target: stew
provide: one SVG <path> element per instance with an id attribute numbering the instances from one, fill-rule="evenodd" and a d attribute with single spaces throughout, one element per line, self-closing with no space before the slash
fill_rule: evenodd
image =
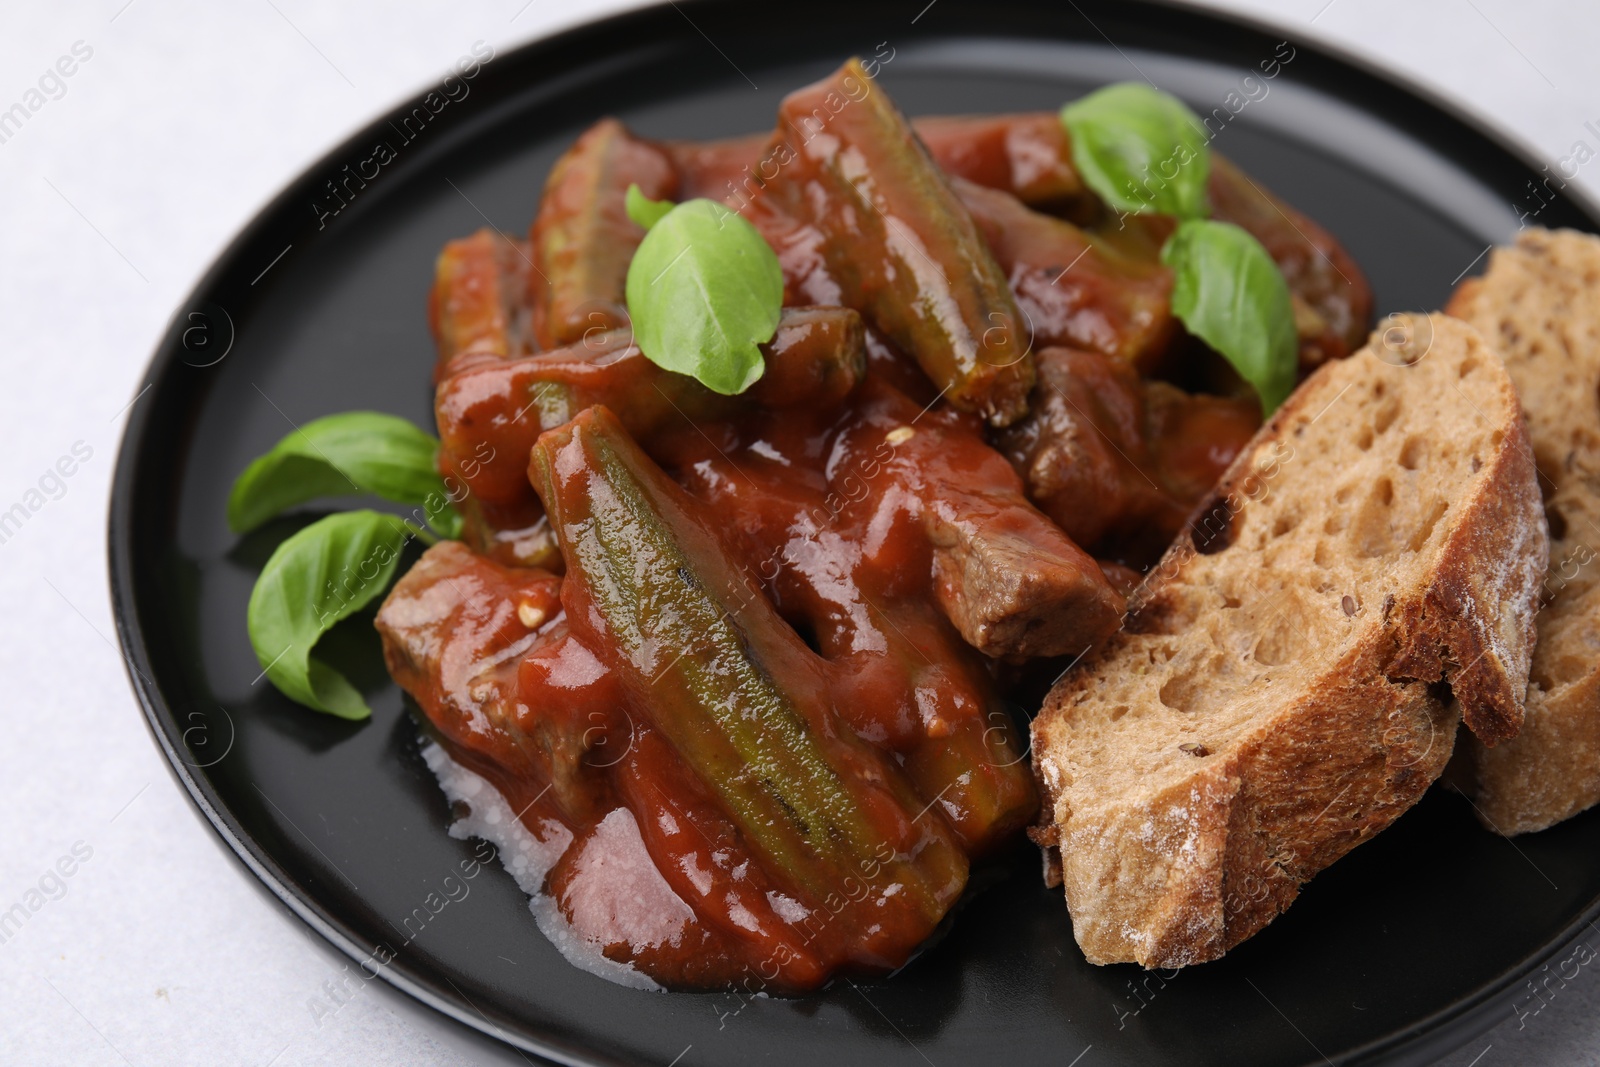
<path id="1" fill-rule="evenodd" d="M 783 100 L 774 133 L 705 144 L 652 142 L 607 118 L 585 133 L 553 168 L 526 243 L 487 230 L 445 246 L 431 299 L 441 474 L 463 487 L 464 540 L 438 543 L 400 580 L 377 617 L 388 665 L 452 760 L 487 779 L 553 857 L 541 889 L 581 944 L 670 988 L 807 991 L 840 974 L 880 974 L 906 964 L 965 894 L 971 870 L 1017 839 L 1039 803 L 1010 700 L 1116 630 L 1131 589 L 1259 426 L 1260 406 L 1235 380 L 1214 396 L 1185 391 L 1208 354 L 1169 310 L 1173 278 L 1159 253 L 1173 220 L 1109 212 L 1075 172 L 1067 135 L 1053 114 L 907 120 L 857 62 Z M 785 303 L 756 385 L 732 397 L 654 364 L 634 342 L 626 296 L 628 266 L 646 233 L 626 207 L 630 186 L 651 200 L 714 198 L 751 223 L 778 255 Z M 1294 297 L 1303 369 L 1353 350 L 1366 327 L 1371 301 L 1359 271 L 1328 234 L 1215 156 L 1209 189 L 1216 213 L 1251 231 L 1279 264 Z"/>

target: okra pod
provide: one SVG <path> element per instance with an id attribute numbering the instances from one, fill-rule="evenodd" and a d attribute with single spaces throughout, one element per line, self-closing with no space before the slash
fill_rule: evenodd
<path id="1" fill-rule="evenodd" d="M 783 880 L 775 880 L 741 837 L 737 826 L 726 816 L 659 732 L 640 726 L 616 769 L 617 788 L 626 806 L 642 815 L 636 819 L 640 834 L 661 876 L 692 909 L 711 935 L 731 944 L 718 973 L 701 975 L 695 985 L 731 985 L 753 976 L 768 990 L 816 988 L 840 962 L 839 947 L 854 931 L 816 923 L 808 928 L 778 914 L 786 888 Z M 683 967 L 706 968 L 708 961 L 696 961 Z"/>
<path id="2" fill-rule="evenodd" d="M 634 137 L 619 121 L 607 118 L 590 128 L 556 163 L 547 180 L 539 212 L 530 232 L 535 268 L 529 278 L 534 333 L 542 349 L 552 349 L 577 342 L 593 333 L 625 326 L 629 321 L 624 302 L 626 271 L 645 232 L 626 215 L 625 194 L 632 183 L 651 199 L 675 198 L 678 181 L 670 160 L 658 147 Z"/>
<path id="3" fill-rule="evenodd" d="M 695 517 L 683 492 L 645 456 L 610 412 L 595 406 L 539 439 L 528 471 L 550 516 L 568 566 L 561 597 L 576 633 L 606 647 L 630 699 L 725 810 L 750 848 L 811 906 L 843 897 L 840 919 L 864 934 L 854 960 L 870 966 L 897 966 L 936 925 L 965 885 L 967 858 L 942 820 L 924 818 L 923 808 L 893 765 L 857 738 L 837 716 L 820 662 L 758 592 L 751 596 L 716 535 Z"/>
<path id="4" fill-rule="evenodd" d="M 973 713 L 950 720 L 948 735 L 930 739 L 907 756 L 905 769 L 918 791 L 952 825 L 970 855 L 977 857 L 990 853 L 1036 817 L 1039 801 L 1027 759 L 1016 739 L 1027 737 L 1027 725 L 1019 726 L 997 698 L 991 696 Z M 924 672 L 924 685 L 934 682 L 935 671 Z"/>
<path id="5" fill-rule="evenodd" d="M 527 299 L 528 250 L 526 245 L 486 227 L 469 237 L 448 242 L 437 261 L 435 284 L 429 295 L 429 319 L 439 352 L 434 371 L 434 385 L 471 367 L 496 364 L 527 353 L 529 349 Z M 510 508 L 487 503 L 470 493 L 460 493 L 459 483 L 450 487 L 463 518 L 462 539 L 480 553 L 509 566 L 559 568 L 560 562 L 535 499 Z M 459 478 L 460 471 L 447 464 L 444 474 Z"/>
<path id="6" fill-rule="evenodd" d="M 435 284 L 430 293 L 429 318 L 439 352 L 434 374 L 435 384 L 470 362 L 500 360 L 522 354 L 526 348 L 525 297 L 528 256 L 525 245 L 486 227 L 466 238 L 449 241 L 436 261 Z"/>
<path id="7" fill-rule="evenodd" d="M 822 257 L 846 304 L 853 307 L 917 361 L 955 407 L 980 413 L 993 425 L 1006 425 L 1023 416 L 1034 377 L 1027 329 L 1001 271 L 966 210 L 886 93 L 852 60 L 829 78 L 787 96 L 780 106 L 778 137 L 786 139 L 774 161 L 779 164 L 764 190 L 785 213 L 819 231 Z"/>

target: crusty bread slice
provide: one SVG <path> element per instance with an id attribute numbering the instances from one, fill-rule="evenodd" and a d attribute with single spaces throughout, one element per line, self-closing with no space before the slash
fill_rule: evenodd
<path id="1" fill-rule="evenodd" d="M 1063 880 L 1077 940 L 1090 962 L 1173 967 L 1214 959 L 1282 913 L 1308 878 L 1392 822 L 1438 777 L 1452 752 L 1458 713 L 1482 736 L 1497 740 L 1516 734 L 1534 634 L 1533 612 L 1548 553 L 1545 523 L 1517 395 L 1500 362 L 1475 331 L 1446 316 L 1400 316 L 1386 321 L 1361 352 L 1318 370 L 1257 434 L 1219 484 L 1216 495 L 1133 594 L 1124 629 L 1055 686 L 1032 728 L 1034 763 L 1046 801 L 1035 839 L 1046 849 L 1047 873 Z"/>
<path id="2" fill-rule="evenodd" d="M 1472 743 L 1478 813 L 1489 828 L 1508 835 L 1544 829 L 1600 801 L 1600 514 L 1600 238 L 1575 232 L 1529 229 L 1514 246 L 1494 251 L 1485 275 L 1462 284 L 1446 310 L 1474 325 L 1498 352 L 1523 399 L 1552 538 L 1523 731 L 1513 742 L 1492 748 Z"/>

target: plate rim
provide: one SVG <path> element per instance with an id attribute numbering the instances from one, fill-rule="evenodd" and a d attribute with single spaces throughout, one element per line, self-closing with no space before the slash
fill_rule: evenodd
<path id="1" fill-rule="evenodd" d="M 107 557 L 112 613 L 125 674 L 152 737 L 175 780 L 226 850 L 276 901 L 355 963 L 373 958 L 339 920 L 301 892 L 182 755 L 169 728 L 176 723 L 151 664 L 134 594 L 132 532 L 144 450 L 165 431 L 151 427 L 152 404 L 133 405 L 119 440 L 107 515 Z M 1332 64 L 1341 65 L 1440 114 L 1534 172 L 1549 168 L 1534 146 L 1490 116 L 1397 68 L 1384 64 L 1328 37 L 1298 38 L 1296 31 L 1252 12 L 1223 12 L 1199 0 L 1121 0 L 1118 7 L 1178 12 L 1223 28 L 1234 27 L 1284 39 Z M 1488 1009 L 1540 967 L 1577 942 L 1600 918 L 1599 894 L 1577 916 L 1508 969 L 1444 1007 L 1342 1054 L 1339 1063 L 1404 1063 L 1447 1053 L 1505 1020 L 1492 1018 Z M 174 309 L 145 363 L 141 378 L 153 392 L 169 384 L 182 361 L 169 342 L 180 317 L 217 289 L 252 243 L 283 216 L 292 199 L 316 176 L 332 172 L 391 122 L 417 106 L 433 82 L 426 82 L 293 173 L 221 246 Z M 440 994 L 392 960 L 381 965 L 377 974 L 392 986 L 475 1031 L 569 1067 L 591 1067 L 618 1062 L 594 1048 L 566 1047 L 504 1030 L 456 990 L 462 1004 Z M 726 8 L 732 0 L 663 0 L 562 27 L 494 53 L 494 60 L 515 58 L 525 64 L 534 52 L 584 51 L 589 42 L 648 23 L 670 9 Z M 1600 232 L 1600 197 L 1569 179 L 1559 193 Z M 940 38 L 933 31 L 914 35 L 916 41 Z M 1073 4 L 1082 18 L 1098 31 L 1090 17 Z"/>

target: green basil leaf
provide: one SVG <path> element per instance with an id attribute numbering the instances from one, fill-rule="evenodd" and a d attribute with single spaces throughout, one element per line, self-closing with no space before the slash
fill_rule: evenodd
<path id="1" fill-rule="evenodd" d="M 648 231 L 676 206 L 669 200 L 652 200 L 645 196 L 636 184 L 630 184 L 625 197 L 625 209 L 630 219 L 643 228 Z"/>
<path id="2" fill-rule="evenodd" d="M 1259 395 L 1264 414 L 1271 414 L 1295 388 L 1298 356 L 1298 340 L 1289 288 L 1275 262 L 1255 238 L 1237 225 L 1209 220 L 1191 220 L 1181 223 L 1162 249 L 1162 261 L 1175 272 L 1170 306 L 1189 331 L 1224 356 Z"/>
<path id="3" fill-rule="evenodd" d="M 1140 82 L 1110 85 L 1061 108 L 1060 117 L 1070 136 L 1073 163 L 1084 182 L 1110 206 L 1123 212 L 1170 214 L 1182 219 L 1206 217 L 1209 213 L 1206 189 L 1209 170 L 1208 134 L 1197 116 L 1177 98 Z"/>
<path id="4" fill-rule="evenodd" d="M 248 633 L 256 655 L 271 683 L 289 698 L 308 707 L 351 720 L 367 719 L 371 712 L 358 691 L 341 674 L 312 655 L 318 641 L 332 626 L 380 596 L 392 581 L 411 531 L 400 518 L 367 509 L 330 515 L 297 532 L 281 544 L 267 562 L 254 587 L 247 610 Z"/>
<path id="5" fill-rule="evenodd" d="M 761 377 L 765 363 L 758 345 L 771 340 L 777 328 L 783 293 L 783 277 L 776 255 L 758 231 L 746 220 L 713 200 L 697 199 L 676 205 L 652 226 L 633 256 L 626 279 L 626 298 L 636 343 L 647 358 L 663 368 L 695 377 L 708 388 L 725 396 L 741 393 Z"/>
<path id="6" fill-rule="evenodd" d="M 319 498 L 368 493 L 399 503 L 417 506 L 425 512 L 417 516 L 451 539 L 459 536 L 460 521 L 436 467 L 437 440 L 406 420 L 390 414 L 357 411 L 318 418 L 286 436 L 267 453 L 253 461 L 234 483 L 228 503 L 228 524 L 237 533 L 247 532 L 291 507 Z"/>

